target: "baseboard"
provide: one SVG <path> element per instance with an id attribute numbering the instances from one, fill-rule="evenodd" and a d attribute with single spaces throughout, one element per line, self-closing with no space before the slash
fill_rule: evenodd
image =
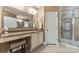
<path id="1" fill-rule="evenodd" d="M 42 44 L 47 45 L 59 45 L 59 43 L 58 42 L 54 44 L 50 44 L 50 43 L 45 42 Z"/>
<path id="2" fill-rule="evenodd" d="M 68 44 L 66 43 L 60 42 L 60 45 L 64 45 L 63 46 L 72 48 L 79 49 L 79 47 L 77 47 L 73 45 Z"/>
<path id="3" fill-rule="evenodd" d="M 47 42 L 43 42 L 43 45 L 47 45 Z"/>

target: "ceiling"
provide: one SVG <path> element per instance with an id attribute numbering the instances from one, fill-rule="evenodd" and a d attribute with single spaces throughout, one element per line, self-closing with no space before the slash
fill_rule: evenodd
<path id="1" fill-rule="evenodd" d="M 8 10 L 8 11 L 13 13 L 14 14 L 22 16 L 32 16 L 36 14 L 37 14 L 38 8 L 41 6 L 4 6 L 4 10 Z"/>

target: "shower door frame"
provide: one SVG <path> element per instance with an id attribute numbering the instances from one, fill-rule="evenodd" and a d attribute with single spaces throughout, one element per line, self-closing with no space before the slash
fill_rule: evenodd
<path id="1" fill-rule="evenodd" d="M 72 13 L 73 15 L 72 19 L 71 17 L 72 21 L 72 26 L 71 24 L 72 30 L 70 30 L 72 33 L 71 37 L 72 36 L 71 40 L 69 39 L 70 40 L 64 39 L 63 40 L 62 34 L 63 36 L 62 31 L 63 31 L 62 28 L 63 30 L 62 24 L 61 11 L 59 9 L 59 42 L 61 42 L 74 45 L 74 19 L 75 21 L 74 17 L 74 13 Z"/>

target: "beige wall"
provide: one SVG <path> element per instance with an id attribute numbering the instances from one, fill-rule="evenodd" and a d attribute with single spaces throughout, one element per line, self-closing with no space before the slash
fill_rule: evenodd
<path id="1" fill-rule="evenodd" d="M 40 24 L 40 23 L 44 24 L 44 6 L 40 6 L 42 7 L 38 8 L 38 10 L 37 14 L 33 16 L 33 20 L 37 22 L 37 25 L 38 29 L 39 29 L 41 25 Z"/>
<path id="2" fill-rule="evenodd" d="M 2 7 L 0 7 L 0 34 L 2 31 Z"/>
<path id="3" fill-rule="evenodd" d="M 33 16 L 33 22 L 37 23 L 36 24 L 36 27 L 38 27 L 38 12 L 37 14 Z"/>
<path id="4" fill-rule="evenodd" d="M 38 11 L 38 27 L 39 29 L 41 25 L 39 24 L 42 23 L 44 25 L 44 6 L 43 6 L 39 8 Z M 43 27 L 44 27 L 45 26 L 43 26 Z"/>
<path id="5" fill-rule="evenodd" d="M 45 12 L 54 12 L 59 10 L 60 9 L 56 6 L 45 6 Z"/>

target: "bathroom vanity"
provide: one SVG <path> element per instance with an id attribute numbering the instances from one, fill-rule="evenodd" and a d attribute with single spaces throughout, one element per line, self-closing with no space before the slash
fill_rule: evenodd
<path id="1" fill-rule="evenodd" d="M 25 49 L 29 51 L 31 51 L 40 45 L 43 44 L 43 31 L 42 30 L 24 31 L 24 32 L 17 32 L 17 34 L 16 33 L 10 33 L 9 36 L 4 36 L 0 38 L 0 52 L 10 52 L 10 48 L 15 47 L 18 45 L 18 46 L 22 44 L 25 44 Z M 23 41 L 23 42 L 20 42 L 20 41 Z M 10 34 L 12 35 L 10 36 Z M 12 43 L 14 44 L 12 45 Z M 14 42 L 15 41 L 15 42 Z M 14 42 L 14 43 L 13 42 Z M 18 43 L 19 42 L 19 43 Z"/>
<path id="2" fill-rule="evenodd" d="M 16 10 L 15 12 L 15 9 L 9 6 L 10 7 L 0 7 L 0 53 L 3 52 L 4 53 L 8 52 L 12 53 L 19 52 L 30 52 L 34 50 L 34 49 L 42 44 L 43 44 L 43 27 L 41 26 L 44 26 L 42 21 L 44 20 L 44 12 L 41 16 L 41 18 L 39 13 L 39 18 L 38 15 L 37 17 L 38 13 L 35 15 L 33 15 L 26 13 L 27 16 L 24 17 L 23 15 L 22 17 L 17 15 L 19 13 L 22 12 L 22 14 L 25 13 L 21 11 L 16 9 Z M 39 19 L 40 22 L 38 22 L 38 17 Z M 18 13 L 16 12 L 17 11 L 18 11 Z"/>

